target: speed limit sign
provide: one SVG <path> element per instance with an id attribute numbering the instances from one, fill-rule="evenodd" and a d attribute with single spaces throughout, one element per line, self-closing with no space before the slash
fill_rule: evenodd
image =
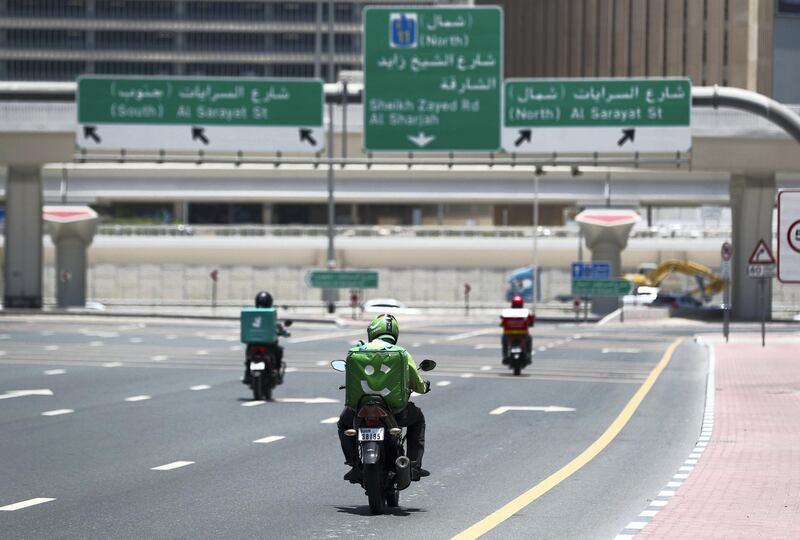
<path id="1" fill-rule="evenodd" d="M 778 265 L 777 272 L 778 278 L 781 282 L 790 283 L 800 283 L 800 190 L 781 190 L 778 196 L 778 240 L 777 261 Z"/>

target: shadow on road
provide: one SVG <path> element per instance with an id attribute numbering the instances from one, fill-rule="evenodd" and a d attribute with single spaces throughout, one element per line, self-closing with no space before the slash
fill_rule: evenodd
<path id="1" fill-rule="evenodd" d="M 372 516 L 369 506 L 363 505 L 365 506 L 334 506 L 338 512 L 361 516 Z M 398 507 L 394 508 L 387 508 L 386 514 L 395 516 L 406 517 L 415 513 L 426 512 L 426 510 L 417 508 L 409 508 Z"/>

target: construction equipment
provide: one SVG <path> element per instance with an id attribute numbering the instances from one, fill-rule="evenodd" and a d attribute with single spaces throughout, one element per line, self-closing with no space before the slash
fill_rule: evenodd
<path id="1" fill-rule="evenodd" d="M 625 274 L 624 278 L 634 283 L 637 287 L 644 286 L 658 287 L 663 280 L 671 273 L 680 273 L 694 277 L 698 284 L 698 288 L 690 291 L 690 295 L 699 295 L 705 303 L 710 301 L 713 295 L 722 291 L 725 283 L 723 278 L 704 265 L 690 261 L 668 260 L 658 265 L 653 269 L 643 273 L 633 273 Z"/>

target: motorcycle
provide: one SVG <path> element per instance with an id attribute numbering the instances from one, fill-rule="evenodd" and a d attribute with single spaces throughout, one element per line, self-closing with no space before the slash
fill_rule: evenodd
<path id="1" fill-rule="evenodd" d="M 399 506 L 400 491 L 408 488 L 411 482 L 411 461 L 406 455 L 406 437 L 404 429 L 398 426 L 395 417 L 380 394 L 365 394 L 357 405 L 353 428 L 346 430 L 345 435 L 358 438 L 358 466 L 361 471 L 361 486 L 365 489 L 370 509 L 373 514 L 384 514 L 387 508 Z M 421 362 L 418 367 L 423 371 L 432 371 L 437 363 L 427 359 Z M 330 363 L 333 369 L 340 372 L 345 372 L 345 360 L 336 360 Z"/>
<path id="2" fill-rule="evenodd" d="M 284 362 L 278 360 L 278 341 L 274 343 L 252 343 L 247 345 L 246 357 L 249 364 L 250 374 L 249 385 L 253 393 L 253 399 L 270 401 L 273 389 L 278 385 L 282 384 L 286 366 Z M 287 337 L 291 335 L 282 327 L 278 334 Z M 287 320 L 282 325 L 288 327 L 292 325 L 292 321 Z"/>
<path id="3" fill-rule="evenodd" d="M 507 348 L 507 354 L 502 362 L 512 368 L 515 376 L 519 376 L 522 369 L 531 363 L 531 356 L 527 341 L 527 335 L 509 336 Z"/>

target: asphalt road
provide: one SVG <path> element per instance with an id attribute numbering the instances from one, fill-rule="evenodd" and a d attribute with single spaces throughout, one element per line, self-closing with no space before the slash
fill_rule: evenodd
<path id="1" fill-rule="evenodd" d="M 333 422 L 341 410 L 343 376 L 327 366 L 364 333 L 362 328 L 297 323 L 285 345 L 290 372 L 269 403 L 250 401 L 249 389 L 240 383 L 243 354 L 236 325 L 228 322 L 65 317 L 1 318 L 0 325 L 0 528 L 3 538 L 452 538 L 546 479 L 552 487 L 508 517 L 488 518 L 492 527 L 484 538 L 613 538 L 652 499 L 681 464 L 697 439 L 701 424 L 707 365 L 706 350 L 690 338 L 698 327 L 656 326 L 538 325 L 534 330 L 535 361 L 517 378 L 500 364 L 499 331 L 491 321 L 401 322 L 401 341 L 419 361 L 429 357 L 438 361 L 430 394 L 414 398 L 428 419 L 425 465 L 433 474 L 401 493 L 401 507 L 387 516 L 371 516 L 363 490 L 341 480 L 345 470 Z M 621 432 L 601 449 L 596 441 L 611 427 L 657 366 L 664 368 Z M 571 476 L 559 470 L 593 447 L 595 455 L 575 466 Z M 500 407 L 550 407 L 575 410 L 510 410 L 494 415 Z M 665 359 L 665 352 L 681 336 L 674 354 Z"/>

